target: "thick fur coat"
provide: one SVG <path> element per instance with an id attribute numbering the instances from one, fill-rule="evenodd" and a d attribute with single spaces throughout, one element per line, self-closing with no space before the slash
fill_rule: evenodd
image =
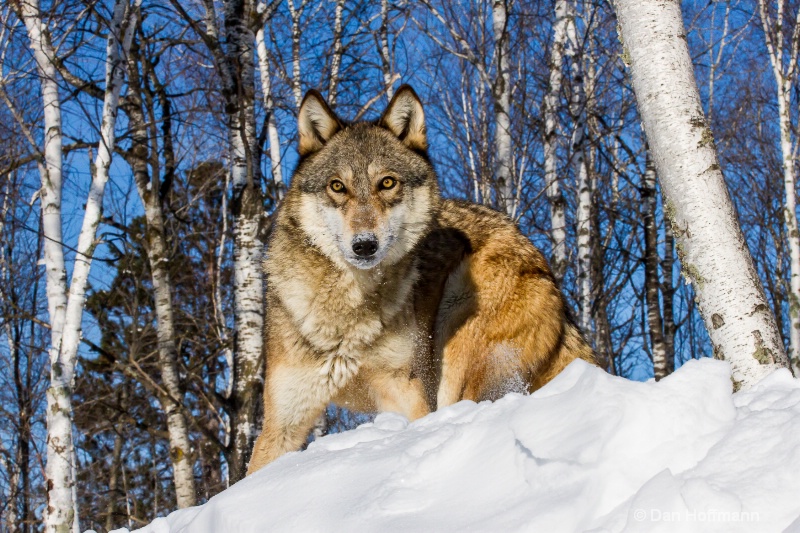
<path id="1" fill-rule="evenodd" d="M 378 123 L 344 124 L 314 90 L 305 96 L 298 119 L 300 162 L 283 203 L 277 214 L 265 264 L 267 278 L 266 375 L 264 395 L 264 429 L 256 442 L 249 468 L 250 474 L 288 451 L 298 450 L 329 401 L 361 411 L 394 411 L 413 419 L 458 401 L 495 399 L 510 391 L 527 392 L 540 388 L 577 357 L 594 363 L 593 353 L 567 315 L 564 299 L 544 257 L 506 216 L 481 205 L 441 199 L 434 170 L 428 158 L 423 107 L 411 87 L 401 87 Z"/>

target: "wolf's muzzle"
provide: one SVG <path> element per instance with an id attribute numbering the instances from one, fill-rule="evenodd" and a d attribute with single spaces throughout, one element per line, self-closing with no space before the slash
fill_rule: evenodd
<path id="1" fill-rule="evenodd" d="M 354 236 L 352 243 L 352 251 L 360 258 L 368 258 L 374 255 L 377 251 L 379 247 L 377 237 L 372 233 L 362 233 Z"/>

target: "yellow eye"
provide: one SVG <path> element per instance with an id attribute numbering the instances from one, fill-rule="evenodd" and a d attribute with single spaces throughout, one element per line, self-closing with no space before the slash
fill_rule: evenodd
<path id="1" fill-rule="evenodd" d="M 345 187 L 343 183 L 339 180 L 335 180 L 330 183 L 330 187 L 332 191 L 339 193 L 341 193 L 345 191 Z"/>
<path id="2" fill-rule="evenodd" d="M 381 187 L 379 187 L 383 190 L 387 190 L 392 188 L 396 185 L 397 181 L 394 178 L 390 177 L 384 177 L 381 183 Z"/>

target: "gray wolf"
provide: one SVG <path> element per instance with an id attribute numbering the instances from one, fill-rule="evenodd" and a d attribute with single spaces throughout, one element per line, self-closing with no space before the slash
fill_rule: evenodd
<path id="1" fill-rule="evenodd" d="M 248 472 L 252 473 L 288 451 L 298 450 L 329 401 L 360 411 L 398 412 L 413 420 L 458 401 L 496 399 L 510 391 L 527 392 L 540 388 L 577 357 L 594 363 L 593 353 L 567 315 L 564 298 L 543 256 L 505 215 L 478 204 L 442 199 L 428 154 L 423 106 L 412 88 L 400 87 L 379 121 L 347 124 L 334 114 L 318 92 L 310 91 L 302 102 L 298 120 L 300 162 L 275 220 L 265 264 L 267 278 L 266 365 L 263 430 L 255 444 Z"/>

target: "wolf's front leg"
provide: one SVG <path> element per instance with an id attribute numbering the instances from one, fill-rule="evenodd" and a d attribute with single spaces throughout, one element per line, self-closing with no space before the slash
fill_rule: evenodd
<path id="1" fill-rule="evenodd" d="M 299 363 L 295 364 L 276 361 L 268 366 L 264 398 L 264 420 L 262 432 L 256 441 L 248 469 L 248 476 L 287 452 L 298 450 L 307 438 L 314 423 L 319 417 L 331 399 L 331 393 L 327 379 L 323 379 L 317 366 Z"/>
<path id="2" fill-rule="evenodd" d="M 370 373 L 368 378 L 370 394 L 378 412 L 393 412 L 401 414 L 412 421 L 427 415 L 430 411 L 422 381 L 418 378 L 411 378 L 408 370 L 403 371 L 379 370 Z"/>

